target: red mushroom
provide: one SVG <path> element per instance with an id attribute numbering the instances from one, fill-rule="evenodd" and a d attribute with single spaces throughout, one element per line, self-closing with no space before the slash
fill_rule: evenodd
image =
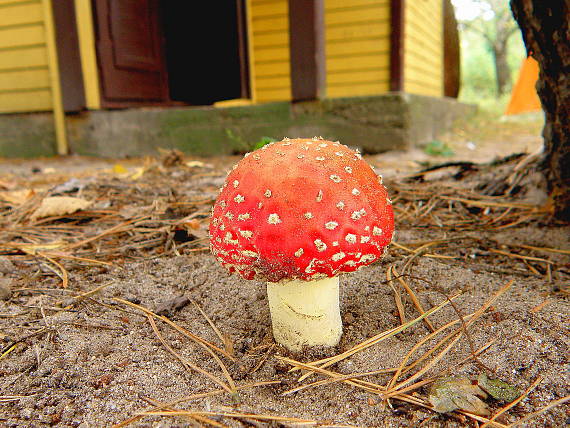
<path id="1" fill-rule="evenodd" d="M 339 288 L 338 274 L 356 270 L 380 258 L 391 240 L 394 228 L 393 213 L 390 200 L 381 179 L 358 153 L 339 143 L 314 138 L 310 139 L 288 139 L 265 146 L 249 154 L 237 164 L 229 175 L 214 205 L 209 229 L 211 250 L 224 267 L 248 280 L 255 279 L 267 281 L 268 293 L 274 336 L 277 342 L 294 351 L 298 351 L 305 345 L 336 346 L 342 333 L 338 294 Z"/>

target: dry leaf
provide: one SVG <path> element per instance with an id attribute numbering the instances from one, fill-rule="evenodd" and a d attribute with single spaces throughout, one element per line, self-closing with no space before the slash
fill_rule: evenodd
<path id="1" fill-rule="evenodd" d="M 129 176 L 129 178 L 133 180 L 137 180 L 143 176 L 146 170 L 147 169 L 143 167 L 139 167 L 137 168 L 136 168 L 134 173 Z"/>
<path id="2" fill-rule="evenodd" d="M 191 235 L 198 239 L 205 239 L 209 237 L 207 228 L 204 228 L 200 222 L 195 219 L 193 219 L 186 222 L 181 224 L 181 225 L 186 231 L 189 236 Z"/>
<path id="3" fill-rule="evenodd" d="M 204 163 L 200 161 L 195 161 L 189 161 L 184 164 L 188 167 L 204 167 L 205 165 Z"/>
<path id="4" fill-rule="evenodd" d="M 30 199 L 35 195 L 35 191 L 32 189 L 26 189 L 22 190 L 19 190 L 0 192 L 0 199 L 4 200 L 14 206 L 18 206 L 21 205 Z"/>
<path id="5" fill-rule="evenodd" d="M 210 169 L 214 167 L 213 166 L 212 164 L 207 164 L 203 162 L 195 160 L 193 161 L 189 161 L 185 163 L 186 166 L 190 168 L 206 168 Z"/>
<path id="6" fill-rule="evenodd" d="M 128 170 L 121 164 L 116 164 L 114 165 L 113 166 L 113 171 L 115 174 L 119 174 L 119 175 L 128 173 Z"/>
<path id="7" fill-rule="evenodd" d="M 34 255 L 40 252 L 56 250 L 68 244 L 64 241 L 53 241 L 55 242 L 40 244 L 13 244 L 12 246 L 18 249 L 27 254 Z"/>
<path id="8" fill-rule="evenodd" d="M 460 409 L 482 416 L 486 416 L 490 414 L 486 404 L 477 397 L 487 398 L 486 393 L 477 386 L 472 384 L 468 378 L 445 377 L 438 380 L 432 385 L 428 396 L 430 403 L 434 406 L 434 410 L 441 413 L 445 413 Z"/>
<path id="9" fill-rule="evenodd" d="M 16 187 L 16 185 L 14 182 L 10 181 L 11 182 L 1 179 L 0 180 L 0 188 L 7 189 L 7 190 L 12 189 Z"/>
<path id="10" fill-rule="evenodd" d="M 158 149 L 161 153 L 161 164 L 165 167 L 171 167 L 183 165 L 184 161 L 184 153 L 176 149 L 171 149 L 167 150 L 160 148 Z"/>
<path id="11" fill-rule="evenodd" d="M 84 199 L 65 196 L 54 196 L 52 197 L 48 197 L 43 199 L 41 204 L 31 217 L 32 220 L 53 216 L 60 216 L 74 213 L 78 211 L 83 210 L 90 206 L 91 202 Z"/>

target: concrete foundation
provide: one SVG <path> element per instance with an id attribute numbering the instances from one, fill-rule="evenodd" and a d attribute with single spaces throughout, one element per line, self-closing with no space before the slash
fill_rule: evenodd
<path id="1" fill-rule="evenodd" d="M 293 104 L 286 102 L 227 108 L 202 107 L 170 108 L 139 108 L 135 109 L 91 111 L 66 117 L 70 151 L 75 154 L 108 157 L 122 157 L 155 154 L 158 148 L 175 148 L 192 155 L 207 156 L 246 152 L 264 136 L 280 139 L 286 136 L 290 138 L 320 136 L 359 148 L 366 153 L 376 153 L 389 150 L 404 150 L 414 145 L 431 141 L 447 130 L 455 120 L 473 113 L 476 107 L 447 98 L 438 98 L 399 93 L 390 93 L 382 96 L 329 99 Z M 0 115 L 0 157 L 22 157 L 48 156 L 55 154 L 55 140 L 51 114 L 28 114 Z"/>

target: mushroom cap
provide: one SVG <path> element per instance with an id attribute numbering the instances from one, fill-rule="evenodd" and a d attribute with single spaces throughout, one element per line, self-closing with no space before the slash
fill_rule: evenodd
<path id="1" fill-rule="evenodd" d="M 382 256 L 393 235 L 394 219 L 390 200 L 381 179 L 358 153 L 339 143 L 314 138 L 310 139 L 288 139 L 267 145 L 245 156 L 229 174 L 214 205 L 209 229 L 211 251 L 230 272 L 237 272 L 244 278 L 277 282 L 283 280 L 314 280 L 356 270 L 375 261 Z"/>

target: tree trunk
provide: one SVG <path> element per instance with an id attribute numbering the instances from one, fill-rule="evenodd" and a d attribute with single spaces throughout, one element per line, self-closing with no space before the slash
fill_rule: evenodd
<path id="1" fill-rule="evenodd" d="M 570 220 L 570 41 L 568 37 L 570 33 L 568 16 L 570 16 L 570 3 L 566 0 L 511 0 L 510 3 L 513 14 L 520 27 L 527 50 L 539 63 L 540 71 L 537 89 L 545 115 L 545 125 L 543 131 L 545 152 L 542 167 L 546 177 L 555 215 L 563 220 Z"/>
<path id="2" fill-rule="evenodd" d="M 497 40 L 492 48 L 495 69 L 497 88 L 497 96 L 500 96 L 507 92 L 511 84 L 511 74 L 509 65 L 507 59 L 507 46 L 508 38 L 507 41 Z"/>

